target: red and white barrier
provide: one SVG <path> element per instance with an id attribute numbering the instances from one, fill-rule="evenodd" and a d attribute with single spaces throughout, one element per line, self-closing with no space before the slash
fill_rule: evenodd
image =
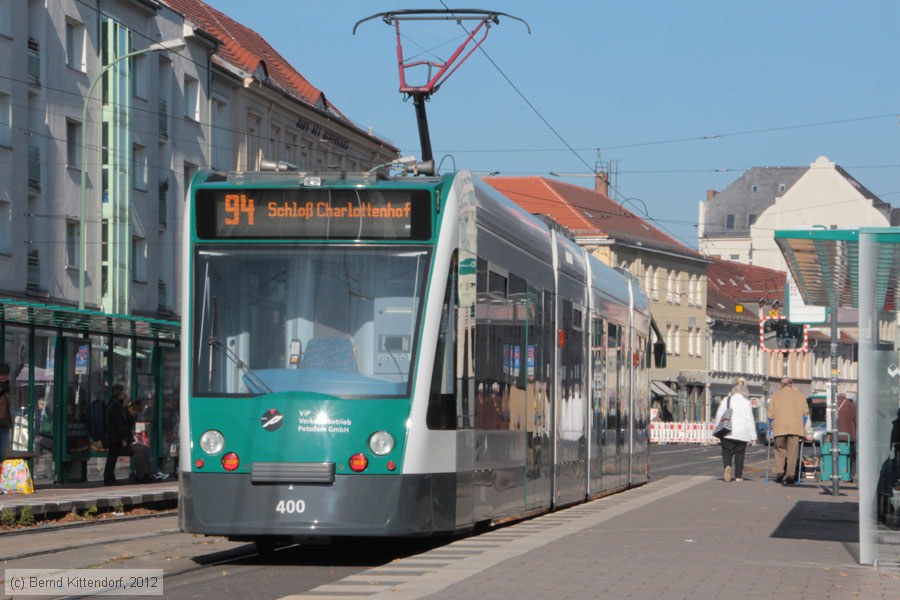
<path id="1" fill-rule="evenodd" d="M 718 439 L 712 436 L 712 431 L 715 423 L 709 422 L 650 422 L 650 442 L 662 444 L 674 443 L 709 444 L 718 443 Z"/>

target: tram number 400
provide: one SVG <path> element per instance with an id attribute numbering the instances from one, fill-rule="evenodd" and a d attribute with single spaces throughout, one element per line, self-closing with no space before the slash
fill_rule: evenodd
<path id="1" fill-rule="evenodd" d="M 297 514 L 305 512 L 305 502 L 302 500 L 280 500 L 276 506 L 276 512 L 284 514 Z"/>

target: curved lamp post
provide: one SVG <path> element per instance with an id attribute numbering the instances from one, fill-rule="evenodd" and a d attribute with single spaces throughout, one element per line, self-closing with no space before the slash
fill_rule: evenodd
<path id="1" fill-rule="evenodd" d="M 86 161 L 87 121 L 88 106 L 95 86 L 111 68 L 120 62 L 131 57 L 147 53 L 161 51 L 177 51 L 182 49 L 187 45 L 183 39 L 175 39 L 151 44 L 147 48 L 130 52 L 118 57 L 102 68 L 89 87 L 84 100 L 82 119 L 81 168 L 80 195 L 79 239 L 80 251 L 79 280 L 79 309 L 85 309 L 86 240 L 86 189 L 87 165 Z"/>

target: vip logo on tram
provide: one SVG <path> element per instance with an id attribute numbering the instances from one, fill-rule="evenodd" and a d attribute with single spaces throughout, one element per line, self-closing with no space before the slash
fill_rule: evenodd
<path id="1" fill-rule="evenodd" d="M 268 431 L 274 431 L 280 428 L 283 422 L 283 415 L 275 409 L 270 409 L 264 413 L 261 418 L 261 426 Z"/>

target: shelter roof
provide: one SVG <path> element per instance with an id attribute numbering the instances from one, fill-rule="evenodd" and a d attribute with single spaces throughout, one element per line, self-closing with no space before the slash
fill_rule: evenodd
<path id="1" fill-rule="evenodd" d="M 143 338 L 178 341 L 180 337 L 180 323 L 176 322 L 130 315 L 110 314 L 53 305 L 4 299 L 0 303 L 0 321 L 10 324 L 28 326 L 30 325 L 96 334 L 134 336 Z"/>
<path id="2" fill-rule="evenodd" d="M 871 256 L 866 265 L 870 273 L 875 310 L 896 311 L 900 281 L 900 228 L 873 228 L 854 229 L 827 229 L 817 228 L 775 231 L 775 240 L 782 252 L 804 302 L 815 305 L 859 308 L 860 260 L 860 243 L 872 243 Z"/>

